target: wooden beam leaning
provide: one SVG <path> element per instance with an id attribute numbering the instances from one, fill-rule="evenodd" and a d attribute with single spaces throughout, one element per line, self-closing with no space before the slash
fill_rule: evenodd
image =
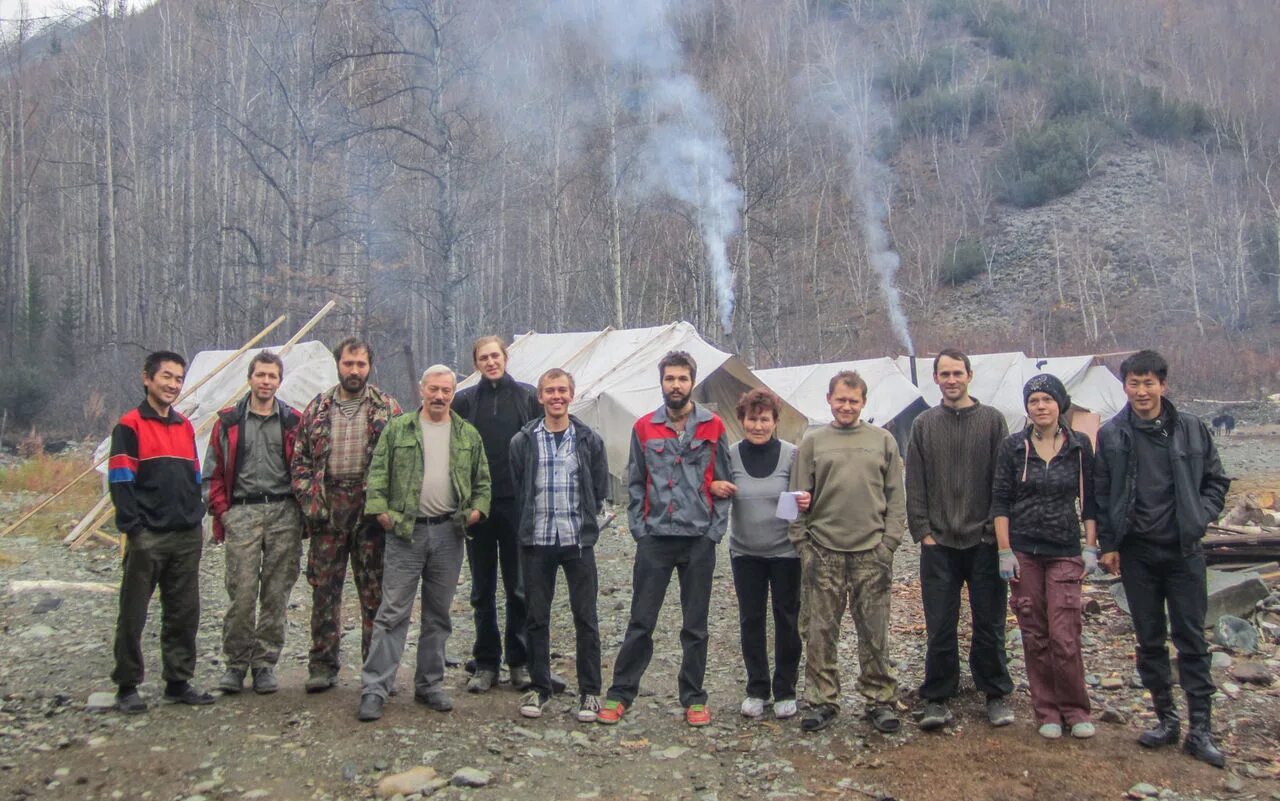
<path id="1" fill-rule="evenodd" d="M 288 315 L 281 315 L 238 350 L 213 369 L 210 373 L 183 392 L 175 403 L 184 399 L 254 346 L 285 321 Z M 107 456 L 97 460 L 88 468 L 77 475 L 55 493 L 25 513 L 15 522 L 0 532 L 0 538 L 8 535 L 71 488 L 82 479 L 95 471 L 102 464 L 107 460 Z"/>

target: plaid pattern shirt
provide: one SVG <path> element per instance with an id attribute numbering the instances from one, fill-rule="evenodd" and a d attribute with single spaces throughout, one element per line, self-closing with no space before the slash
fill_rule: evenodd
<path id="1" fill-rule="evenodd" d="M 533 432 L 538 446 L 538 467 L 535 484 L 534 546 L 569 546 L 578 544 L 581 516 L 575 430 L 571 423 L 558 445 L 555 436 L 540 422 Z"/>
<path id="2" fill-rule="evenodd" d="M 334 403 L 336 408 L 330 419 L 332 443 L 327 466 L 328 477 L 335 479 L 345 479 L 362 478 L 365 468 L 365 453 L 368 436 L 368 423 L 365 411 L 365 398 L 362 394 L 359 398 Z"/>

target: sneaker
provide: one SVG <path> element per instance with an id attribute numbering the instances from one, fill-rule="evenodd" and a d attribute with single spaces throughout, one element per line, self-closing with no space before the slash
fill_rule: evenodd
<path id="1" fill-rule="evenodd" d="M 337 678 L 336 674 L 325 669 L 312 669 L 304 686 L 306 692 L 312 694 L 326 691 L 335 686 L 337 682 Z"/>
<path id="2" fill-rule="evenodd" d="M 992 697 L 987 700 L 986 706 L 987 714 L 990 724 L 995 727 L 1002 727 L 1013 723 L 1015 719 L 1014 711 L 1006 697 Z"/>
<path id="3" fill-rule="evenodd" d="M 774 702 L 773 707 L 775 718 L 780 719 L 787 719 L 795 716 L 798 712 L 798 707 L 796 699 L 787 699 Z"/>
<path id="4" fill-rule="evenodd" d="M 216 700 L 209 693 L 200 691 L 185 681 L 180 685 L 167 687 L 162 698 L 167 703 L 197 706 L 213 704 Z"/>
<path id="5" fill-rule="evenodd" d="M 686 708 L 686 721 L 689 726 L 696 727 L 701 727 L 709 725 L 711 720 L 709 711 L 705 704 L 695 704 Z"/>
<path id="6" fill-rule="evenodd" d="M 1056 723 L 1045 723 L 1038 728 L 1038 732 L 1041 737 L 1046 739 L 1053 740 L 1060 739 L 1063 733 L 1061 725 Z"/>
<path id="7" fill-rule="evenodd" d="M 452 710 L 454 705 L 451 697 L 442 690 L 438 689 L 423 693 L 415 692 L 414 698 L 416 702 L 423 704 L 429 708 L 439 712 L 448 712 Z"/>
<path id="8" fill-rule="evenodd" d="M 485 669 L 478 669 L 468 681 L 466 687 L 467 692 L 475 694 L 488 692 L 497 682 L 497 673 L 493 671 Z"/>
<path id="9" fill-rule="evenodd" d="M 748 696 L 744 700 L 741 705 L 740 711 L 743 716 L 748 718 L 755 719 L 761 718 L 764 714 L 765 700 Z"/>
<path id="10" fill-rule="evenodd" d="M 619 722 L 625 714 L 626 710 L 626 705 L 622 702 L 618 700 L 606 699 L 602 707 L 597 714 L 596 722 L 605 725 L 613 725 Z"/>
<path id="11" fill-rule="evenodd" d="M 596 695 L 590 694 L 583 694 L 580 699 L 576 715 L 576 719 L 580 722 L 593 722 L 597 721 L 601 708 L 600 700 Z"/>
<path id="12" fill-rule="evenodd" d="M 926 702 L 923 714 L 919 721 L 919 728 L 924 731 L 933 731 L 950 724 L 953 720 L 953 716 L 946 703 L 935 701 Z"/>
<path id="13" fill-rule="evenodd" d="M 1070 730 L 1072 738 L 1083 739 L 1088 739 L 1095 736 L 1096 730 L 1093 723 L 1089 721 L 1081 721 L 1072 725 Z"/>
<path id="14" fill-rule="evenodd" d="M 362 695 L 356 714 L 357 720 L 366 722 L 380 719 L 383 713 L 384 699 L 372 693 Z"/>
<path id="15" fill-rule="evenodd" d="M 218 689 L 225 693 L 234 694 L 241 692 L 243 688 L 246 674 L 245 669 L 235 668 L 228 668 L 218 682 Z"/>
<path id="16" fill-rule="evenodd" d="M 149 709 L 146 701 L 141 697 L 136 688 L 130 687 L 128 688 L 120 688 L 117 693 L 115 701 L 116 708 L 122 713 L 128 715 L 134 715 L 144 713 Z"/>
<path id="17" fill-rule="evenodd" d="M 529 692 L 522 698 L 519 710 L 520 714 L 527 718 L 540 718 L 543 714 L 544 707 L 549 702 L 549 696 L 545 696 L 535 690 Z"/>
<path id="18" fill-rule="evenodd" d="M 255 693 L 260 694 L 271 694 L 278 691 L 278 681 L 274 673 L 274 668 L 268 667 L 252 668 L 252 686 Z"/>
<path id="19" fill-rule="evenodd" d="M 509 680 L 511 685 L 514 689 L 523 691 L 529 689 L 532 684 L 532 679 L 526 666 L 511 666 L 509 669 Z"/>
<path id="20" fill-rule="evenodd" d="M 875 730 L 883 734 L 894 734 L 900 729 L 901 722 L 896 712 L 890 704 L 876 704 L 867 710 L 866 715 Z"/>
<path id="21" fill-rule="evenodd" d="M 800 727 L 803 732 L 816 732 L 829 726 L 834 720 L 838 713 L 838 708 L 831 704 L 818 704 L 807 711 L 801 720 Z"/>

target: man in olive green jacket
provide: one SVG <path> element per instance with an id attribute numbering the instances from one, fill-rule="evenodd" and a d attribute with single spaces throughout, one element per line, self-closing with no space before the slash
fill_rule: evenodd
<path id="1" fill-rule="evenodd" d="M 362 696 L 356 718 L 366 721 L 378 719 L 392 689 L 404 647 L 419 580 L 422 584 L 422 615 L 415 676 L 415 699 L 440 712 L 452 710 L 452 701 L 443 688 L 445 645 L 451 630 L 450 611 L 463 559 L 465 531 L 488 516 L 491 497 L 490 474 L 481 439 L 476 429 L 449 408 L 456 388 L 454 372 L 441 364 L 426 370 L 420 387 L 423 403 L 417 415 L 405 414 L 393 419 L 385 428 L 371 459 L 364 511 L 390 533 L 386 543 L 382 601 L 375 618 L 371 646 L 362 670 Z"/>

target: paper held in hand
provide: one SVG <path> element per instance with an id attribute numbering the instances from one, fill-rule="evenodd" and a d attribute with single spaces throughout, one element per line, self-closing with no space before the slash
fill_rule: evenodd
<path id="1" fill-rule="evenodd" d="M 797 501 L 797 497 L 802 493 L 799 492 L 784 492 L 779 495 L 776 509 L 775 516 L 781 519 L 789 521 L 795 521 L 799 516 L 800 512 Z"/>

